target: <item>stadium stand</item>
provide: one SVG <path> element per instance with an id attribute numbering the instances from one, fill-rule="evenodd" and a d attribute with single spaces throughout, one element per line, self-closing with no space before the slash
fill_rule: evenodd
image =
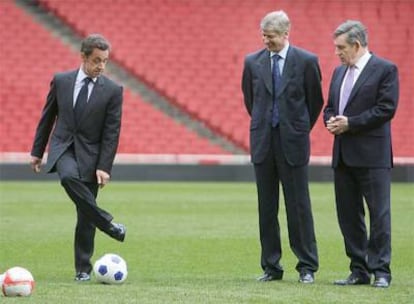
<path id="1" fill-rule="evenodd" d="M 347 19 L 360 19 L 368 26 L 370 50 L 395 62 L 399 66 L 401 87 L 399 108 L 393 123 L 394 155 L 398 157 L 414 157 L 414 147 L 412 133 L 414 129 L 413 71 L 414 67 L 412 18 L 414 14 L 414 2 L 401 0 L 385 1 L 296 1 L 210 0 L 115 0 L 101 0 L 97 6 L 93 0 L 69 1 L 39 0 L 43 8 L 54 14 L 81 36 L 94 32 L 103 33 L 113 43 L 112 59 L 184 112 L 203 123 L 213 131 L 248 152 L 248 118 L 243 106 L 240 81 L 244 58 L 246 54 L 262 47 L 258 25 L 262 16 L 269 11 L 281 8 L 288 13 L 293 23 L 290 40 L 294 44 L 310 50 L 319 55 L 323 78 L 323 88 L 326 97 L 332 71 L 339 62 L 334 53 L 331 34 L 338 24 Z M 2 151 L 27 151 L 28 140 L 20 138 L 24 130 L 32 130 L 47 89 L 45 85 L 54 71 L 76 66 L 77 58 L 70 49 L 44 30 L 9 1 L 1 2 L 0 8 L 8 12 L 1 22 L 6 31 L 1 30 L 2 50 L 0 64 L 13 73 L 2 74 L 1 79 L 6 85 L 1 94 L 2 112 L 2 123 L 7 127 L 8 141 L 2 144 Z M 143 102 L 138 96 L 133 96 L 127 89 L 123 131 L 120 153 L 228 153 L 223 149 L 208 142 Z M 329 156 L 331 152 L 332 138 L 324 129 L 321 119 L 312 132 L 312 156 Z M 23 102 L 17 114 L 14 106 L 15 100 L 6 98 L 15 91 Z M 161 122 L 154 126 L 150 122 L 155 120 Z"/>
<path id="2" fill-rule="evenodd" d="M 78 51 L 71 50 L 70 46 L 62 44 L 59 38 L 53 36 L 10 1 L 0 1 L 0 11 L 2 12 L 0 38 L 1 48 L 0 65 L 5 72 L 0 74 L 1 89 L 0 94 L 1 110 L 0 115 L 2 139 L 1 144 L 1 152 L 29 152 L 35 129 L 47 93 L 52 75 L 56 72 L 76 68 L 79 64 Z M 140 153 L 195 154 L 199 153 L 212 154 L 224 154 L 228 153 L 220 147 L 203 138 L 142 100 L 140 96 L 136 96 L 127 89 L 125 91 L 122 135 L 119 149 L 119 153 Z"/>

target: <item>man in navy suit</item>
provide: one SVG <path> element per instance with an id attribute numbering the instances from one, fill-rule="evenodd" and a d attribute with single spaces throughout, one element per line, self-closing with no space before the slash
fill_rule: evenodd
<path id="1" fill-rule="evenodd" d="M 57 172 L 63 187 L 76 206 L 77 218 L 74 247 L 75 255 L 75 268 L 76 272 L 75 281 L 89 281 L 92 268 L 91 259 L 94 249 L 95 226 L 118 241 L 124 241 L 126 230 L 123 224 L 112 223 L 113 216 L 97 206 L 96 199 L 99 187 L 103 187 L 109 182 L 113 161 L 117 150 L 120 132 L 122 105 L 122 88 L 102 74 L 108 61 L 110 45 L 106 39 L 100 35 L 96 34 L 89 36 L 82 41 L 81 50 L 82 65 L 79 69 L 72 71 L 56 74 L 52 81 L 45 105 L 36 132 L 31 154 L 31 166 L 35 172 L 39 173 L 43 155 L 51 133 L 49 150 L 46 167 L 46 172 Z"/>
<path id="2" fill-rule="evenodd" d="M 251 160 L 254 165 L 258 196 L 259 221 L 261 248 L 261 265 L 264 272 L 257 280 L 262 281 L 282 280 L 284 270 L 280 263 L 282 252 L 278 217 L 279 203 L 279 183 L 281 183 L 284 195 L 286 209 L 290 247 L 298 259 L 296 269 L 299 273 L 299 283 L 314 283 L 314 274 L 318 269 L 318 257 L 308 184 L 308 165 L 310 153 L 310 141 L 309 134 L 319 115 L 323 105 L 323 99 L 321 87 L 321 75 L 317 57 L 306 51 L 289 44 L 290 20 L 284 11 L 276 11 L 268 14 L 262 19 L 260 26 L 265 48 L 246 56 L 242 78 L 242 88 L 246 109 L 251 117 L 250 130 L 250 140 Z"/>
<path id="3" fill-rule="evenodd" d="M 371 273 L 375 276 L 373 287 L 389 287 L 391 280 L 390 260 L 391 256 L 390 189 L 391 180 L 390 173 L 393 164 L 392 155 L 390 122 L 396 111 L 399 93 L 398 71 L 395 64 L 371 54 L 368 50 L 367 32 L 365 27 L 360 21 L 346 21 L 338 27 L 334 33 L 335 51 L 342 63 L 334 72 L 331 80 L 328 103 L 324 111 L 324 118 L 328 131 L 335 136 L 334 143 L 332 165 L 334 169 L 336 204 L 338 221 L 344 240 L 346 253 L 350 260 L 350 274 L 347 279 L 335 281 L 336 285 L 349 285 L 370 284 Z M 365 223 L 364 198 L 368 207 L 370 222 L 369 239 Z"/>

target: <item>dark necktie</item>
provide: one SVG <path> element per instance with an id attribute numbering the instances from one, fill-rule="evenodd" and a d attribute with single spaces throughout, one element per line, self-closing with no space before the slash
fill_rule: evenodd
<path id="1" fill-rule="evenodd" d="M 88 86 L 90 82 L 93 80 L 89 77 L 85 77 L 83 81 L 84 83 L 77 97 L 76 102 L 74 109 L 75 119 L 77 123 L 78 123 L 85 108 L 87 104 L 88 96 Z"/>
<path id="2" fill-rule="evenodd" d="M 277 99 L 277 95 L 280 89 L 281 83 L 281 76 L 278 62 L 281 58 L 278 54 L 274 54 L 272 57 L 273 65 L 272 63 L 272 68 L 273 90 L 273 101 L 272 122 L 272 127 L 276 127 L 279 123 L 279 109 Z"/>

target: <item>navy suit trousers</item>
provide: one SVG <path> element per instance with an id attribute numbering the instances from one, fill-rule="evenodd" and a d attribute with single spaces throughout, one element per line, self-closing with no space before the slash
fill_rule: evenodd
<path id="1" fill-rule="evenodd" d="M 105 232 L 107 232 L 113 217 L 107 212 L 97 206 L 96 199 L 98 192 L 98 184 L 86 182 L 80 180 L 78 166 L 72 146 L 59 158 L 56 164 L 56 169 L 60 178 L 61 183 L 69 196 L 76 206 L 77 214 L 77 222 L 75 232 L 74 248 L 75 252 L 75 268 L 77 272 L 83 272 L 90 273 L 92 269 L 90 260 L 93 254 L 94 248 L 94 240 L 96 227 Z"/>
<path id="2" fill-rule="evenodd" d="M 264 161 L 254 165 L 258 192 L 259 222 L 261 246 L 262 251 L 261 256 L 261 266 L 265 272 L 273 273 L 283 271 L 280 262 L 282 253 L 281 248 L 280 228 L 278 219 L 279 203 L 279 182 L 281 183 L 285 201 L 290 247 L 298 259 L 296 267 L 297 271 L 301 271 L 316 272 L 318 268 L 318 257 L 311 206 L 308 187 L 308 165 L 295 167 L 288 164 L 284 156 L 282 149 L 279 128 L 272 128 L 272 144 Z"/>
<path id="3" fill-rule="evenodd" d="M 362 273 L 366 275 L 373 273 L 377 276 L 384 277 L 391 279 L 390 269 L 391 251 L 391 227 L 390 204 L 390 190 L 391 178 L 390 169 L 386 168 L 361 168 L 349 167 L 341 163 L 334 171 L 337 215 L 340 228 L 344 238 L 346 253 L 350 260 L 350 270 L 354 273 Z M 370 223 L 369 239 L 365 222 L 364 199 L 365 200 L 369 211 Z"/>

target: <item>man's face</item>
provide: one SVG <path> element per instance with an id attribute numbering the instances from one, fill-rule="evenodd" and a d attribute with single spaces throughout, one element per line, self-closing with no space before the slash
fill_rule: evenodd
<path id="1" fill-rule="evenodd" d="M 341 60 L 342 64 L 351 66 L 355 64 L 358 58 L 357 56 L 360 48 L 360 46 L 359 42 L 358 42 L 354 44 L 349 44 L 346 40 L 347 37 L 346 34 L 344 34 L 337 36 L 334 40 L 335 49 L 335 53 L 339 58 Z"/>
<path id="2" fill-rule="evenodd" d="M 83 53 L 81 54 L 83 63 L 83 67 L 85 74 L 93 78 L 95 78 L 102 74 L 104 72 L 109 56 L 109 50 L 104 51 L 97 48 L 95 48 L 92 53 L 88 56 L 87 56 Z"/>
<path id="3" fill-rule="evenodd" d="M 283 49 L 287 42 L 288 38 L 288 32 L 280 33 L 270 30 L 262 30 L 262 38 L 263 42 L 268 50 L 272 52 L 279 52 Z"/>

